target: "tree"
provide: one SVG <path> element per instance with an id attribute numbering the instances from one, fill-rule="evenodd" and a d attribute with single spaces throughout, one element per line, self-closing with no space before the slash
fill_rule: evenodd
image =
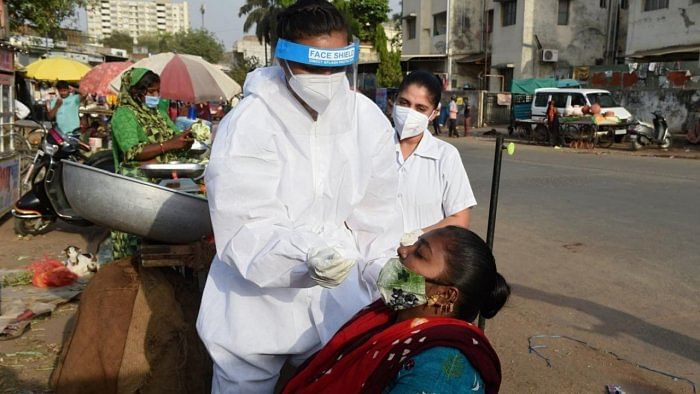
<path id="1" fill-rule="evenodd" d="M 349 2 L 351 11 L 354 18 L 360 25 L 360 31 L 359 38 L 364 41 L 368 41 L 371 40 L 376 28 L 376 26 L 388 20 L 388 14 L 390 10 L 388 0 L 350 0 Z"/>
<path id="2" fill-rule="evenodd" d="M 238 18 L 246 15 L 243 28 L 246 33 L 255 25 L 255 34 L 259 42 L 265 46 L 265 51 L 267 54 L 267 45 L 271 45 L 273 50 L 270 52 L 274 53 L 274 45 L 277 39 L 276 34 L 276 22 L 278 14 L 285 8 L 294 3 L 294 0 L 246 0 L 245 4 L 239 8 Z"/>
<path id="3" fill-rule="evenodd" d="M 133 48 L 133 39 L 128 32 L 124 32 L 114 31 L 110 36 L 103 39 L 102 44 L 108 47 L 113 48 L 125 49 L 131 52 Z"/>
<path id="4" fill-rule="evenodd" d="M 382 24 L 376 25 L 373 40 L 374 46 L 379 54 L 380 62 L 377 73 L 377 85 L 385 87 L 396 87 L 401 83 L 403 76 L 400 63 L 401 52 L 397 50 L 388 50 L 387 45 L 387 39 L 385 31 Z"/>
<path id="5" fill-rule="evenodd" d="M 185 32 L 178 32 L 173 35 L 170 41 L 170 51 L 184 54 L 188 54 L 200 56 L 211 63 L 217 63 L 222 59 L 224 51 L 224 46 L 212 33 L 204 29 L 198 29 L 196 30 L 189 30 Z"/>
<path id="6" fill-rule="evenodd" d="M 138 38 L 138 46 L 146 47 L 150 53 L 174 52 L 199 56 L 212 63 L 217 63 L 223 58 L 224 48 L 223 44 L 210 32 L 204 29 L 199 29 L 195 30 L 190 30 L 173 34 L 151 34 L 143 35 Z"/>
<path id="7" fill-rule="evenodd" d="M 40 34 L 54 38 L 59 34 L 61 23 L 68 18 L 73 17 L 76 13 L 77 9 L 86 5 L 93 0 L 7 0 L 6 2 L 11 31 L 16 31 L 22 26 L 29 24 L 34 26 Z"/>
<path id="8" fill-rule="evenodd" d="M 172 34 L 168 33 L 147 33 L 149 34 L 142 35 L 137 38 L 137 45 L 141 47 L 146 47 L 150 53 L 155 53 L 168 52 L 170 49 L 170 42 L 172 39 Z"/>
<path id="9" fill-rule="evenodd" d="M 235 60 L 231 72 L 228 74 L 241 86 L 243 86 L 247 75 L 250 72 L 261 65 L 259 60 L 256 56 L 248 57 L 239 56 L 241 57 Z"/>

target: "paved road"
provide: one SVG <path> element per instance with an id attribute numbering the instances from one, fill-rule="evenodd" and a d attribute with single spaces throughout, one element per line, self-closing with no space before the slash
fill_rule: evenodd
<path id="1" fill-rule="evenodd" d="M 527 337 L 534 334 L 565 334 L 584 340 L 636 362 L 700 382 L 700 161 L 610 154 L 595 154 L 531 146 L 519 146 L 515 156 L 505 159 L 503 165 L 495 249 L 499 266 L 513 285 L 514 294 L 509 313 L 521 316 L 520 329 L 506 328 L 516 345 L 527 349 Z M 474 212 L 473 230 L 485 236 L 493 153 L 493 140 L 450 140 L 460 151 L 480 204 Z M 509 325 L 509 319 L 499 322 L 497 318 L 493 325 Z"/>

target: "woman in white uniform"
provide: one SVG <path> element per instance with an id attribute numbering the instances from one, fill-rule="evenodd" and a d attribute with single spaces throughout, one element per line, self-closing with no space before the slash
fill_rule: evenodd
<path id="1" fill-rule="evenodd" d="M 406 76 L 399 88 L 393 114 L 396 136 L 396 159 L 399 175 L 398 199 L 403 213 L 404 235 L 400 243 L 407 245 L 413 244 L 421 234 L 434 229 L 451 225 L 468 228 L 471 208 L 477 204 L 458 151 L 454 146 L 436 138 L 428 131 L 428 123 L 439 115 L 437 111 L 439 105 L 442 86 L 440 80 L 429 72 L 418 70 Z"/>
<path id="2" fill-rule="evenodd" d="M 276 57 L 281 65 L 260 69 L 248 75 L 244 88 L 246 97 L 220 122 L 206 176 L 209 204 L 216 244 L 217 254 L 212 263 L 202 299 L 197 324 L 198 331 L 214 362 L 213 392 L 221 393 L 272 393 L 282 365 L 287 361 L 297 365 L 321 347 L 350 317 L 377 297 L 376 278 L 386 259 L 394 255 L 401 235 L 400 213 L 396 199 L 397 175 L 394 166 L 393 130 L 387 118 L 371 100 L 351 90 L 345 71 L 358 60 L 358 46 L 349 44 L 348 27 L 339 11 L 326 0 L 301 0 L 284 10 L 278 19 Z"/>

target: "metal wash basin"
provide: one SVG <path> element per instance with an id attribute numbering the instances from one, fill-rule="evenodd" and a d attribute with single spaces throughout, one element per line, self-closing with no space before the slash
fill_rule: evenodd
<path id="1" fill-rule="evenodd" d="M 96 224 L 112 229 L 137 235 L 148 239 L 171 244 L 184 244 L 196 241 L 213 233 L 207 200 L 202 197 L 181 192 L 77 163 L 63 160 L 63 184 L 66 197 L 73 210 L 80 216 Z"/>

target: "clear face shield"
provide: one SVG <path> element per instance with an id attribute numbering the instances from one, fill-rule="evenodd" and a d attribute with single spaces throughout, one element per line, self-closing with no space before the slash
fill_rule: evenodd
<path id="1" fill-rule="evenodd" d="M 345 101 L 344 106 L 345 110 L 355 107 L 355 95 L 350 93 L 357 90 L 357 85 L 359 50 L 359 41 L 355 38 L 352 44 L 339 48 L 323 48 L 309 46 L 281 39 L 278 40 L 275 52 L 275 57 L 287 76 L 288 85 L 297 97 L 318 113 L 322 114 L 329 110 L 336 110 L 340 101 Z M 352 100 L 351 104 L 346 100 Z"/>

